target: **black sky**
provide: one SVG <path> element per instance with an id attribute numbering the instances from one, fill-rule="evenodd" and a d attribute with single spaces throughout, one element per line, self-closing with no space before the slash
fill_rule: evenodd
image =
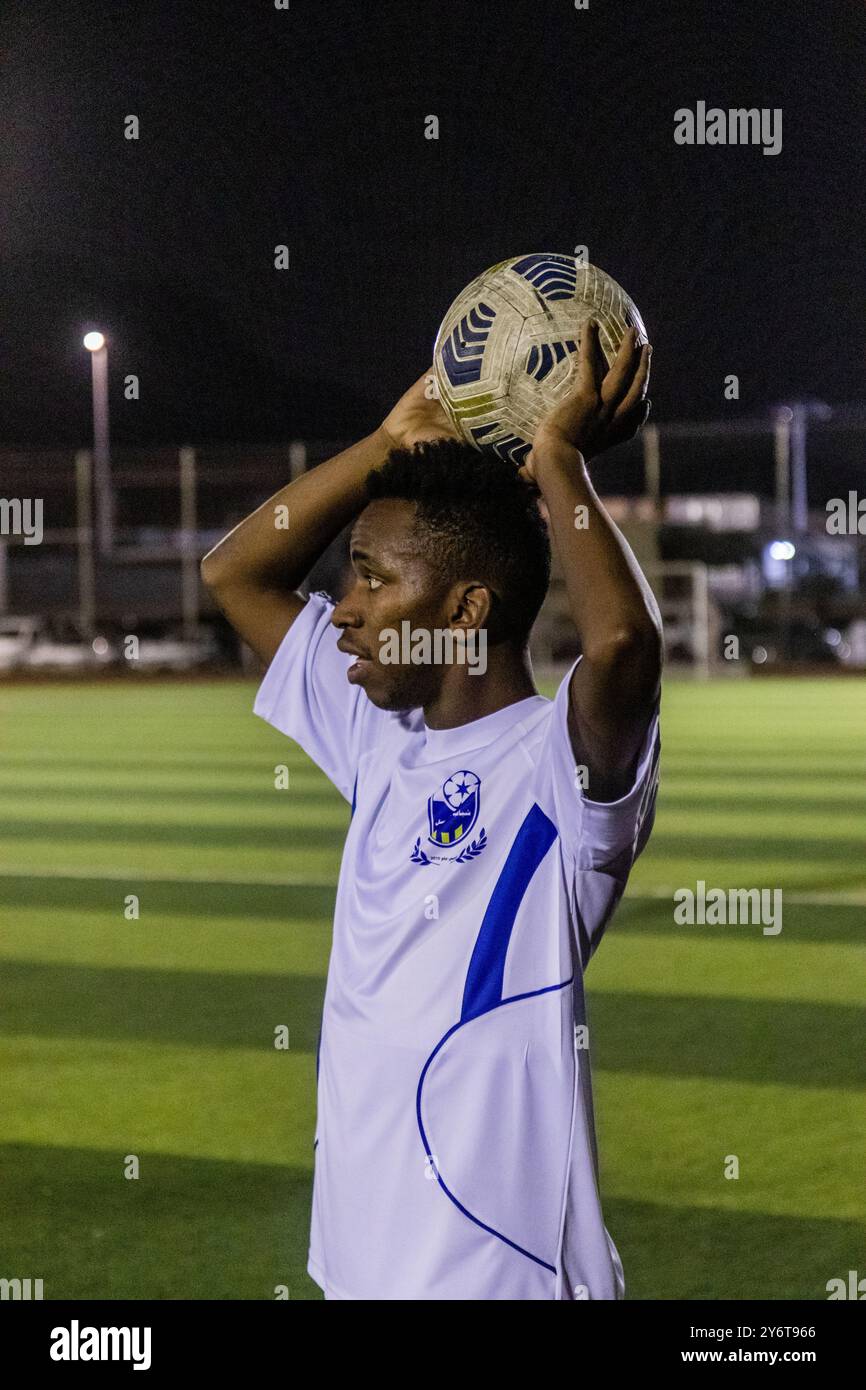
<path id="1" fill-rule="evenodd" d="M 861 0 L 592 0 L 584 13 L 567 0 L 292 1 L 287 13 L 265 0 L 29 0 L 5 0 L 0 21 L 0 125 L 0 444 L 83 445 L 90 433 L 89 377 L 80 333 L 95 323 L 111 333 L 113 436 L 120 443 L 282 440 L 308 433 L 334 439 L 366 430 L 427 364 L 438 320 L 457 291 L 485 266 L 510 255 L 582 245 L 635 296 L 655 342 L 653 402 L 660 420 L 761 413 L 775 401 L 806 393 L 834 402 L 866 402 L 866 8 Z M 701 100 L 718 107 L 782 107 L 784 146 L 777 158 L 753 148 L 684 148 L 673 141 L 674 110 Z M 141 376 L 142 400 L 125 404 L 119 385 L 127 371 Z M 740 375 L 740 403 L 723 401 L 723 377 Z M 123 139 L 123 119 L 130 112 L 141 118 L 139 142 Z M 290 245 L 290 271 L 273 270 L 273 246 Z M 439 142 L 424 140 L 424 117 L 440 120 Z"/>

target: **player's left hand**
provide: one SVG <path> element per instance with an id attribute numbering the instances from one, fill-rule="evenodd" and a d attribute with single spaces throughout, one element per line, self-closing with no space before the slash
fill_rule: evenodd
<path id="1" fill-rule="evenodd" d="M 459 434 L 451 422 L 437 396 L 432 366 L 400 399 L 383 421 L 382 428 L 394 448 L 411 448 L 415 443 L 442 438 L 459 438 Z"/>
<path id="2" fill-rule="evenodd" d="M 528 481 L 537 485 L 536 466 L 547 456 L 576 450 L 587 460 L 633 437 L 646 421 L 650 408 L 647 394 L 652 348 L 648 345 L 639 346 L 636 329 L 628 328 L 613 364 L 608 371 L 600 345 L 598 323 L 590 319 L 581 337 L 574 389 L 541 423 L 536 432 L 532 449 L 519 473 Z"/>

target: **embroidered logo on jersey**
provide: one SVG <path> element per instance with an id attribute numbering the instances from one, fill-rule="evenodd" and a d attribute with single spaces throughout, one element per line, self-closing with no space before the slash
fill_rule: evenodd
<path id="1" fill-rule="evenodd" d="M 463 862 L 476 857 L 486 847 L 486 831 L 482 828 L 476 839 L 470 841 L 470 834 L 477 821 L 480 808 L 481 779 L 473 772 L 465 769 L 448 776 L 438 793 L 431 795 L 427 801 L 428 832 L 427 842 L 440 850 L 451 851 L 443 854 L 421 849 L 421 836 L 417 837 L 411 857 L 413 863 L 424 864 L 435 862 Z"/>

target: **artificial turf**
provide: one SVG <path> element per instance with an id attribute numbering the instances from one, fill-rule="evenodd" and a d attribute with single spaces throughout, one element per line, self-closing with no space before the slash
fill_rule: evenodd
<path id="1" fill-rule="evenodd" d="M 312 1159 L 315 1051 L 338 866 L 350 809 L 299 749 L 251 715 L 253 686 L 242 682 L 43 685 L 0 687 L 0 1067 L 3 1075 L 0 1276 L 43 1279 L 45 1298 L 272 1299 L 280 1285 L 297 1301 L 321 1296 L 305 1272 Z M 623 1258 L 630 1299 L 825 1298 L 828 1279 L 866 1270 L 866 1054 L 863 1010 L 866 983 L 866 681 L 768 680 L 669 683 L 663 705 L 662 789 L 655 832 L 586 977 L 605 1220 Z M 671 894 L 700 880 L 709 886 L 783 889 L 783 930 L 769 937 L 757 926 L 676 926 Z M 279 764 L 289 767 L 289 789 L 274 788 Z M 289 1048 L 273 1046 L 279 1025 L 289 1028 Z M 131 1155 L 139 1160 L 139 1177 L 127 1178 Z"/>

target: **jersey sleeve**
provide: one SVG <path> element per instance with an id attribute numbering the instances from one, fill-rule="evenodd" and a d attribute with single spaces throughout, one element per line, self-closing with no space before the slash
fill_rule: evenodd
<path id="1" fill-rule="evenodd" d="M 537 754 L 536 799 L 555 824 L 573 899 L 575 941 L 582 968 L 586 969 L 623 894 L 632 865 L 645 846 L 654 821 L 659 771 L 660 739 L 658 701 L 650 714 L 630 787 L 620 799 L 608 803 L 591 800 L 584 789 L 570 741 L 568 729 L 569 686 L 577 662 L 561 682 Z"/>
<path id="2" fill-rule="evenodd" d="M 349 684 L 346 673 L 355 658 L 336 647 L 340 632 L 331 622 L 334 604 L 325 593 L 313 593 L 289 629 L 272 660 L 255 698 L 254 712 L 279 731 L 293 739 L 322 770 L 348 802 L 352 802 L 360 755 L 373 745 L 385 714 L 374 706 L 360 686 Z"/>
<path id="3" fill-rule="evenodd" d="M 568 728 L 569 689 L 576 661 L 559 685 L 538 755 L 538 784 L 553 816 L 564 853 L 579 871 L 603 871 L 621 878 L 624 884 L 633 863 L 643 849 L 652 828 L 657 794 L 660 747 L 659 702 L 655 704 L 647 724 L 630 788 L 616 802 L 593 801 L 584 786 L 571 744 Z"/>

